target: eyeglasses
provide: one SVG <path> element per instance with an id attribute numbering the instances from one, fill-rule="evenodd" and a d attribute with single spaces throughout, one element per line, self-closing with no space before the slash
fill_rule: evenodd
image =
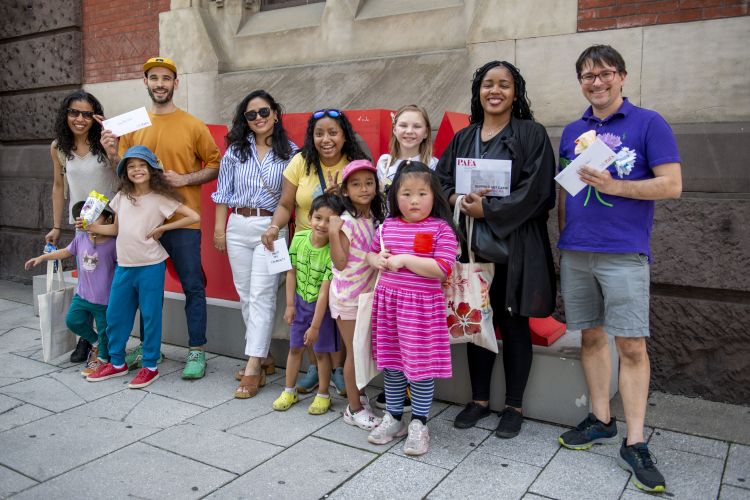
<path id="1" fill-rule="evenodd" d="M 86 120 L 93 120 L 95 113 L 92 111 L 84 111 L 72 108 L 68 108 L 67 113 L 68 117 L 73 118 L 77 118 L 81 116 Z"/>
<path id="2" fill-rule="evenodd" d="M 312 115 L 313 118 L 317 120 L 327 115 L 332 118 L 338 118 L 343 114 L 339 110 L 333 109 L 323 109 L 321 110 L 315 111 Z"/>
<path id="3" fill-rule="evenodd" d="M 262 107 L 258 111 L 252 110 L 248 111 L 244 113 L 244 117 L 249 121 L 253 121 L 259 116 L 262 118 L 268 118 L 271 113 L 271 109 L 268 107 Z"/>
<path id="4" fill-rule="evenodd" d="M 583 84 L 589 85 L 594 83 L 597 77 L 603 83 L 608 83 L 612 81 L 618 72 L 610 70 L 606 70 L 596 74 L 592 73 L 588 73 L 584 74 L 579 77 L 579 81 Z"/>

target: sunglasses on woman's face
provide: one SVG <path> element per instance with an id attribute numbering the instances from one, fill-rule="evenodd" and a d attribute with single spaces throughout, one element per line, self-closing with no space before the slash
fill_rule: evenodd
<path id="1" fill-rule="evenodd" d="M 268 107 L 263 107 L 256 111 L 254 110 L 246 111 L 243 116 L 249 121 L 253 121 L 259 116 L 262 118 L 268 118 L 271 113 L 271 109 Z"/>
<path id="2" fill-rule="evenodd" d="M 73 118 L 77 118 L 81 116 L 86 120 L 93 120 L 95 112 L 91 111 L 84 111 L 72 108 L 68 108 L 67 113 L 68 117 Z"/>
<path id="3" fill-rule="evenodd" d="M 323 109 L 317 111 L 312 114 L 312 117 L 317 120 L 327 115 L 332 118 L 336 118 L 340 117 L 342 113 L 338 110 L 334 109 Z"/>

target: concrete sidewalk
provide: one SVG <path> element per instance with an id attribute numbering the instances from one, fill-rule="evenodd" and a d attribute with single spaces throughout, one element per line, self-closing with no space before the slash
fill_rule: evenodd
<path id="1" fill-rule="evenodd" d="M 145 390 L 127 389 L 128 376 L 91 385 L 78 374 L 81 366 L 68 363 L 65 356 L 50 363 L 42 363 L 38 319 L 33 314 L 31 287 L 0 280 L 0 497 L 22 498 L 322 498 L 490 498 L 631 499 L 648 498 L 628 482 L 629 475 L 615 464 L 616 446 L 596 446 L 586 453 L 562 449 L 556 442 L 564 427 L 526 419 L 520 437 L 504 441 L 493 436 L 498 417 L 483 419 L 481 427 L 456 431 L 451 424 L 460 407 L 435 401 L 429 426 L 432 441 L 427 456 L 407 459 L 402 450 L 402 441 L 384 446 L 369 445 L 365 432 L 344 424 L 340 415 L 346 401 L 336 397 L 331 413 L 316 417 L 306 414 L 309 395 L 285 413 L 274 412 L 270 405 L 283 389 L 283 372 L 280 368 L 257 397 L 242 401 L 233 399 L 234 372 L 245 364 L 241 359 L 209 355 L 207 377 L 197 381 L 183 381 L 180 376 L 186 349 L 164 344 L 165 362 L 159 366 L 161 378 Z M 649 445 L 666 479 L 670 498 L 750 499 L 750 408 L 653 393 L 649 403 L 648 428 Z"/>

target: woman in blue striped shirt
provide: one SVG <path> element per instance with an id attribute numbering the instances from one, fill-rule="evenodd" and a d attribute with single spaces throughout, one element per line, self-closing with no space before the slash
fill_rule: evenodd
<path id="1" fill-rule="evenodd" d="M 261 242 L 261 236 L 269 226 L 280 199 L 283 173 L 297 147 L 287 136 L 282 123 L 282 107 L 264 90 L 255 90 L 246 96 L 237 107 L 230 131 L 226 137 L 227 150 L 221 162 L 217 190 L 211 196 L 216 205 L 214 245 L 217 250 L 228 253 L 235 287 L 239 295 L 245 324 L 246 354 L 249 358 L 246 367 L 236 375 L 240 382 L 234 397 L 242 399 L 253 397 L 265 383 L 265 372 L 260 365 L 268 354 L 274 321 L 280 274 L 269 274 L 266 261 L 267 255 Z M 286 238 L 286 228 L 280 230 L 279 238 Z M 233 208 L 227 222 L 227 208 Z"/>

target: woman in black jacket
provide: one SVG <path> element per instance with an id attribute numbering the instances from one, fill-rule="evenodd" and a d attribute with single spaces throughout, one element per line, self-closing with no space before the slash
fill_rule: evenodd
<path id="1" fill-rule="evenodd" d="M 468 193 L 460 203 L 461 213 L 479 219 L 475 224 L 485 224 L 491 238 L 474 239 L 473 249 L 478 256 L 494 254 L 495 275 L 489 291 L 495 326 L 499 328 L 503 338 L 503 362 L 506 382 L 505 405 L 496 433 L 499 438 L 514 438 L 521 429 L 523 396 L 532 362 L 532 350 L 528 317 L 547 317 L 555 307 L 556 282 L 546 222 L 549 210 L 555 206 L 555 160 L 550 141 L 543 126 L 534 121 L 526 94 L 525 82 L 518 69 L 506 61 L 492 61 L 479 68 L 473 76 L 470 125 L 457 133 L 442 156 L 436 169 L 445 193 L 453 206 L 456 202 L 456 158 L 479 158 L 511 161 L 510 194 L 504 197 L 488 196 L 481 192 Z M 457 416 L 453 425 L 458 428 L 469 428 L 490 414 L 489 403 L 491 376 L 496 354 L 470 343 L 466 346 L 473 400 Z M 505 247 L 505 252 L 492 251 Z M 496 255 L 506 253 L 507 259 Z"/>

